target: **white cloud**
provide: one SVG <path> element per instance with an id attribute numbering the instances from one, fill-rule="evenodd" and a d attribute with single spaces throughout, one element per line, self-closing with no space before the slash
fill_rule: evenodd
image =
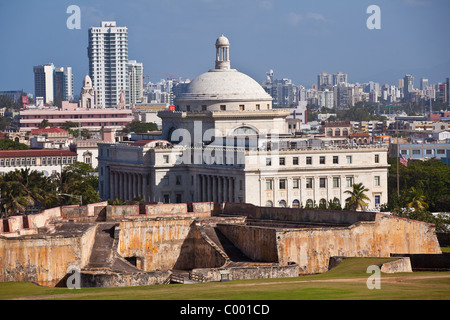
<path id="1" fill-rule="evenodd" d="M 431 1 L 429 0 L 404 0 L 404 2 L 406 5 L 413 6 L 429 6 L 431 5 Z"/>
<path id="2" fill-rule="evenodd" d="M 273 6 L 273 2 L 269 0 L 264 0 L 259 3 L 260 10 L 261 9 L 269 11 L 272 10 Z"/>
<path id="3" fill-rule="evenodd" d="M 291 26 L 295 26 L 304 21 L 312 21 L 325 22 L 329 21 L 321 14 L 317 13 L 308 13 L 305 15 L 300 14 L 293 12 L 291 12 L 288 17 L 287 21 Z"/>

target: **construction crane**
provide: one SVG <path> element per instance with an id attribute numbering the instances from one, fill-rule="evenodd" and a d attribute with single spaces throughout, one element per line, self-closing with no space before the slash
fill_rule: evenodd
<path id="1" fill-rule="evenodd" d="M 163 74 L 149 75 L 145 75 L 143 76 L 144 80 L 145 78 L 158 77 L 167 76 L 171 76 L 178 75 L 174 73 L 170 73 L 168 74 Z"/>

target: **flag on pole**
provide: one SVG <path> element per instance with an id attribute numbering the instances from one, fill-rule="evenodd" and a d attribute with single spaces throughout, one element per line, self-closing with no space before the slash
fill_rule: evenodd
<path id="1" fill-rule="evenodd" d="M 406 167 L 408 166 L 408 159 L 403 156 L 404 155 L 399 154 L 400 158 L 400 163 Z"/>

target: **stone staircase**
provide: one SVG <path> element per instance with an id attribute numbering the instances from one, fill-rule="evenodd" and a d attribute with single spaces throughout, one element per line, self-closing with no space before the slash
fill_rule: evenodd
<path id="1" fill-rule="evenodd" d="M 244 254 L 215 226 L 205 226 L 204 229 L 206 234 L 211 241 L 215 244 L 216 248 L 218 248 L 225 253 L 229 260 L 228 266 L 244 263 L 249 263 L 254 262 Z"/>
<path id="2" fill-rule="evenodd" d="M 114 237 L 115 223 L 98 223 L 96 231 L 95 239 L 89 262 L 82 270 L 89 271 L 109 270 L 111 271 L 121 273 L 131 273 L 142 272 L 142 270 L 136 268 L 115 254 L 115 241 Z"/>

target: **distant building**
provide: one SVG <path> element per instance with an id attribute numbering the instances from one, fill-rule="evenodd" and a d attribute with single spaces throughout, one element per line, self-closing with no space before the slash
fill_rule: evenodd
<path id="1" fill-rule="evenodd" d="M 53 64 L 48 64 L 44 65 L 40 65 L 33 68 L 34 72 L 35 98 L 42 97 L 44 104 L 53 104 L 54 100 L 54 72 L 55 68 Z"/>
<path id="2" fill-rule="evenodd" d="M 93 131 L 98 131 L 104 128 L 120 129 L 127 125 L 128 123 L 133 121 L 132 110 L 104 109 L 86 109 L 62 110 L 55 108 L 49 108 L 47 109 L 29 109 L 20 111 L 20 131 L 30 131 L 38 128 L 40 124 L 44 119 L 48 120 L 51 125 L 56 127 L 61 126 L 70 121 L 79 124 L 79 130 L 86 129 Z"/>
<path id="3" fill-rule="evenodd" d="M 127 80 L 128 48 L 128 28 L 117 26 L 115 21 L 102 21 L 100 27 L 91 27 L 89 30 L 89 44 L 88 48 L 89 68 L 89 75 L 92 80 L 94 89 L 97 94 L 97 104 L 99 108 L 114 108 L 118 106 L 121 92 L 125 91 L 127 87 Z"/>
<path id="4" fill-rule="evenodd" d="M 126 105 L 133 107 L 138 104 L 143 102 L 143 64 L 139 63 L 134 60 L 130 60 L 127 65 L 127 69 L 128 85 L 126 92 Z"/>
<path id="5" fill-rule="evenodd" d="M 80 108 L 87 109 L 96 108 L 96 94 L 94 89 L 93 86 L 91 78 L 87 75 L 86 75 L 84 79 L 83 84 L 81 91 L 79 105 Z"/>
<path id="6" fill-rule="evenodd" d="M 46 176 L 61 172 L 61 171 L 65 166 L 73 164 L 77 161 L 77 153 L 68 150 L 38 149 L 36 150 L 0 150 L 0 173 L 4 173 L 27 168 L 31 170 L 41 172 Z"/>
<path id="7" fill-rule="evenodd" d="M 61 101 L 73 101 L 74 98 L 73 79 L 72 67 L 70 67 L 55 68 L 54 75 L 54 94 L 55 100 L 59 99 Z"/>
<path id="8" fill-rule="evenodd" d="M 331 88 L 333 85 L 333 76 L 330 74 L 326 74 L 328 73 L 324 72 L 320 74 L 319 73 L 317 82 L 318 88 L 318 90 L 322 90 L 326 88 Z"/>
<path id="9" fill-rule="evenodd" d="M 414 78 L 412 75 L 408 74 L 404 76 L 404 85 L 403 90 L 404 94 L 404 98 L 409 100 L 410 98 L 410 96 L 414 89 Z"/>
<path id="10" fill-rule="evenodd" d="M 427 160 L 433 158 L 441 159 L 440 160 L 450 166 L 450 143 L 415 143 L 417 144 L 409 143 L 399 143 L 399 144 L 391 142 L 390 146 L 389 155 L 391 157 L 396 157 L 400 154 L 409 160 Z"/>

